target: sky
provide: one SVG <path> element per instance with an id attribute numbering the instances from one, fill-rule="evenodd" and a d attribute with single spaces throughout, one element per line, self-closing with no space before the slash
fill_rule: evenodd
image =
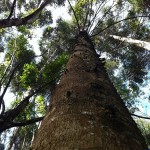
<path id="1" fill-rule="evenodd" d="M 71 20 L 71 16 L 69 15 L 67 11 L 68 3 L 64 5 L 66 6 L 57 7 L 54 5 L 50 7 L 48 7 L 49 11 L 50 9 L 53 17 L 53 23 L 50 25 L 53 27 L 57 26 L 56 25 L 56 20 L 61 17 L 62 18 L 66 21 L 67 21 Z M 34 48 L 37 55 L 40 55 L 39 47 L 37 43 L 37 42 L 40 38 L 42 35 L 42 29 L 39 28 L 37 29 L 34 31 L 33 30 L 34 34 L 35 35 L 33 36 L 37 38 L 32 38 L 33 39 L 29 40 L 29 42 Z"/>
<path id="2" fill-rule="evenodd" d="M 71 20 L 71 16 L 69 15 L 67 11 L 68 3 L 64 5 L 66 6 L 57 7 L 54 5 L 50 7 L 47 8 L 50 9 L 52 13 L 53 19 L 54 20 L 52 25 L 50 26 L 56 26 L 56 20 L 61 17 L 65 20 L 67 21 Z M 33 31 L 34 35 L 35 38 L 30 39 L 29 42 L 33 47 L 37 55 L 41 55 L 40 54 L 39 48 L 37 43 L 40 38 L 42 35 L 42 29 L 39 28 Z M 135 43 L 139 45 L 139 46 L 143 44 L 143 46 L 149 50 L 150 50 L 150 44 L 149 42 L 145 42 L 137 40 L 134 40 L 130 38 L 123 37 L 121 38 L 117 36 L 113 35 L 110 35 L 117 39 L 120 39 L 122 41 L 126 41 L 130 43 Z M 150 102 L 149 104 L 148 100 L 144 100 L 143 97 L 138 98 L 141 99 L 142 99 L 142 104 L 139 105 L 140 110 L 143 112 L 148 114 L 149 116 L 150 114 Z M 11 106 L 10 105 L 10 101 L 13 100 L 14 100 L 15 96 L 9 91 L 8 91 L 4 98 L 5 99 L 7 103 L 7 107 Z M 150 85 L 147 85 L 147 86 L 143 88 L 143 91 L 147 93 L 150 93 L 149 90 L 150 92 Z M 0 53 L 0 58 L 1 60 L 2 56 Z"/>

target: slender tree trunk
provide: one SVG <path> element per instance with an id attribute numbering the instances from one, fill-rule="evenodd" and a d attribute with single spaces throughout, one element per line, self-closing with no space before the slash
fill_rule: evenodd
<path id="1" fill-rule="evenodd" d="M 11 150 L 13 146 L 13 145 L 15 142 L 18 136 L 19 132 L 21 128 L 16 128 L 13 132 L 13 134 L 10 139 L 9 143 L 6 150 Z"/>
<path id="2" fill-rule="evenodd" d="M 77 38 L 77 42 L 75 46 L 74 51 L 69 60 L 67 64 L 66 69 L 61 79 L 59 84 L 53 93 L 52 100 L 49 111 L 47 115 L 44 119 L 33 143 L 32 149 L 35 150 L 101 150 L 146 150 L 147 147 L 143 138 L 136 124 L 131 117 L 128 111 L 123 102 L 109 78 L 105 69 L 102 61 L 98 57 L 94 49 L 94 47 L 87 33 L 82 31 Z"/>

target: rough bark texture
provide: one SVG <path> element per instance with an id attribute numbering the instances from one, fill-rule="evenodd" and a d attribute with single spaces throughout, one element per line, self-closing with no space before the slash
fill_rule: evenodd
<path id="1" fill-rule="evenodd" d="M 51 103 L 49 111 L 47 115 L 44 119 L 34 141 L 32 146 L 32 150 L 146 150 L 147 147 L 143 138 L 136 124 L 131 117 L 128 111 L 123 102 L 109 78 L 102 62 L 98 57 L 95 51 L 91 41 L 86 33 L 87 32 L 81 32 L 77 38 L 77 43 L 75 46 L 74 52 L 71 56 L 59 84 L 53 94 Z"/>

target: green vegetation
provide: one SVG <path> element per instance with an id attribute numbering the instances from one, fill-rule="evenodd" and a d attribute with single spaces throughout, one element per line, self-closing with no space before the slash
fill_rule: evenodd
<path id="1" fill-rule="evenodd" d="M 106 61 L 105 66 L 110 77 L 120 95 L 125 102 L 131 113 L 134 113 L 137 109 L 138 100 L 141 95 L 147 100 L 149 96 L 147 92 L 143 94 L 142 88 L 149 84 L 149 75 L 148 66 L 150 62 L 150 52 L 146 49 L 137 46 L 132 44 L 115 39 L 108 35 L 116 35 L 150 42 L 149 15 L 148 1 L 135 0 L 122 1 L 124 0 L 112 1 L 112 4 L 108 4 L 107 0 L 81 0 L 77 1 L 71 0 L 69 1 L 72 6 L 63 0 L 53 1 L 42 3 L 42 0 L 32 0 L 28 2 L 20 0 L 12 1 L 14 2 L 2 0 L 0 4 L 0 54 L 1 58 L 0 63 L 0 92 L 1 90 L 0 105 L 1 110 L 0 118 L 5 119 L 5 115 L 9 121 L 8 126 L 0 131 L 4 133 L 1 137 L 3 144 L 7 138 L 5 138 L 11 127 L 17 127 L 18 129 L 14 135 L 10 139 L 10 143 L 14 136 L 17 135 L 17 139 L 14 138 L 14 146 L 18 149 L 21 147 L 28 149 L 34 132 L 38 127 L 38 123 L 34 122 L 40 121 L 37 118 L 44 116 L 50 103 L 51 94 L 59 82 L 60 77 L 62 74 L 70 54 L 72 53 L 72 49 L 75 44 L 76 40 L 75 36 L 78 34 L 79 30 L 87 30 L 95 46 L 95 48 L 100 57 L 105 57 Z M 57 19 L 55 28 L 52 24 L 54 16 L 52 16 L 51 7 L 62 6 L 66 3 L 68 4 L 67 10 L 73 19 L 68 21 L 64 20 L 63 16 Z M 37 32 L 41 33 L 39 40 L 35 43 L 39 49 L 34 49 L 30 42 L 33 39 L 38 35 Z M 144 136 L 150 136 L 145 132 L 149 132 L 149 127 L 147 123 L 143 122 L 143 128 L 141 128 Z M 4 97 L 7 91 L 14 93 L 14 99 L 6 100 Z M 19 18 L 24 18 L 24 21 L 21 22 Z M 37 51 L 41 51 L 39 55 L 37 55 Z M 32 121 L 36 124 L 30 125 Z M 24 145 L 19 143 L 25 141 Z M 9 102 L 9 107 L 5 105 Z M 10 118 L 12 112 L 14 116 Z M 18 18 L 18 22 L 14 19 Z M 22 125 L 18 123 L 23 123 Z"/>

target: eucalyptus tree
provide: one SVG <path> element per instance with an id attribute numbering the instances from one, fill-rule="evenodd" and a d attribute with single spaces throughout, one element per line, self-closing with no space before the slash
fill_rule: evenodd
<path id="1" fill-rule="evenodd" d="M 141 24 L 139 18 L 148 17 L 141 15 L 137 16 L 135 12 L 131 9 L 126 15 L 126 19 L 122 19 L 122 14 L 119 10 L 125 10 L 129 4 L 122 5 L 121 1 L 114 1 L 109 5 L 107 1 L 95 1 L 91 0 L 87 1 L 77 1 L 74 7 L 72 6 L 70 1 L 68 0 L 71 9 L 74 15 L 73 21 L 76 22 L 78 36 L 77 34 L 72 53 L 66 66 L 64 73 L 61 78 L 59 83 L 53 93 L 50 108 L 40 127 L 32 147 L 33 150 L 48 149 L 115 149 L 136 149 L 143 150 L 147 148 L 145 141 L 136 125 L 111 81 L 105 68 L 105 59 L 100 59 L 96 51 L 105 52 L 110 58 L 119 59 L 122 63 L 123 67 L 127 69 L 125 72 L 131 84 L 143 82 L 143 77 L 147 73 L 141 70 L 141 69 L 145 68 L 149 60 L 149 53 L 142 48 L 135 52 L 134 49 L 138 46 L 130 45 L 126 45 L 126 47 L 118 51 L 113 41 L 119 42 L 121 46 L 125 44 L 112 38 L 108 38 L 110 34 L 116 35 L 124 35 L 128 36 L 132 34 L 138 38 L 141 38 L 144 34 L 141 29 L 149 31 L 144 23 Z M 116 51 L 116 55 L 110 50 L 111 46 Z M 100 50 L 100 48 L 102 41 L 107 41 L 108 43 L 103 44 Z M 137 71 L 137 65 L 140 69 Z M 136 30 L 133 26 L 137 26 Z M 129 30 L 128 33 L 124 31 Z"/>

